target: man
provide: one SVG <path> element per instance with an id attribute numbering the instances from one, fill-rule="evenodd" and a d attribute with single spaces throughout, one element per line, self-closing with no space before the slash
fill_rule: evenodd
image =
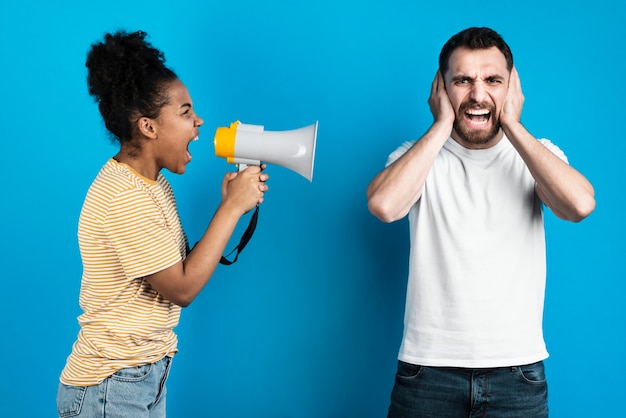
<path id="1" fill-rule="evenodd" d="M 383 222 L 390 222 L 409 216 L 411 246 L 404 332 L 388 417 L 548 417 L 547 388 L 542 361 L 548 356 L 542 334 L 542 321 L 546 268 L 542 206 L 547 206 L 560 218 L 578 223 L 595 209 L 594 191 L 590 183 L 569 164 L 560 149 L 547 140 L 534 138 L 520 122 L 523 101 L 520 80 L 509 48 L 500 35 L 488 28 L 469 28 L 452 37 L 441 50 L 438 71 L 432 85 L 429 103 L 435 121 L 419 140 L 406 143 L 390 155 L 386 168 L 373 179 L 367 190 L 369 210 Z"/>

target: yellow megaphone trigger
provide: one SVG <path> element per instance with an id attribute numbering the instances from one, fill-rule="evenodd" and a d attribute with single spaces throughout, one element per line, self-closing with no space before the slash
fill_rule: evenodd
<path id="1" fill-rule="evenodd" d="M 230 159 L 234 158 L 235 150 L 235 142 L 237 130 L 237 126 L 239 125 L 240 121 L 236 121 L 231 124 L 229 128 L 221 127 L 217 128 L 214 140 L 215 152 L 216 156 L 225 158 Z"/>

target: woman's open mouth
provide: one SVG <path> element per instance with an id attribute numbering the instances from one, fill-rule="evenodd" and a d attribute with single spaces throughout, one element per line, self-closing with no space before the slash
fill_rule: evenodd
<path id="1" fill-rule="evenodd" d="M 192 160 L 192 156 L 189 150 L 189 145 L 190 143 L 198 140 L 199 136 L 196 136 L 188 142 L 187 149 L 186 148 L 188 160 L 190 161 Z"/>

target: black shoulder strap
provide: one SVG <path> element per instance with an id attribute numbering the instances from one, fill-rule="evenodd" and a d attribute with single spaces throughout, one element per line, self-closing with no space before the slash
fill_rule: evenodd
<path id="1" fill-rule="evenodd" d="M 236 262 L 240 253 L 241 253 L 249 241 L 253 234 L 257 224 L 259 208 L 259 205 L 257 205 L 255 210 L 251 217 L 250 222 L 247 228 L 243 234 L 239 243 L 227 256 L 227 257 L 231 255 L 235 250 L 237 253 L 232 261 L 229 260 L 223 256 L 222 256 L 219 263 L 226 265 L 230 265 Z"/>

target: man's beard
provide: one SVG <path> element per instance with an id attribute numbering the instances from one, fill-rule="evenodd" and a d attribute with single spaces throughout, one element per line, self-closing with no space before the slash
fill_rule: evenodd
<path id="1" fill-rule="evenodd" d="M 462 104 L 456 117 L 453 124 L 454 130 L 461 140 L 474 145 L 483 145 L 489 143 L 499 133 L 500 127 L 499 119 L 495 119 L 495 107 L 489 103 L 484 103 L 479 106 L 475 103 L 469 103 L 467 102 Z M 466 110 L 471 109 L 477 109 L 477 108 L 489 110 L 489 122 L 491 125 L 490 129 L 482 130 L 476 130 L 468 128 L 463 122 L 466 117 Z"/>

